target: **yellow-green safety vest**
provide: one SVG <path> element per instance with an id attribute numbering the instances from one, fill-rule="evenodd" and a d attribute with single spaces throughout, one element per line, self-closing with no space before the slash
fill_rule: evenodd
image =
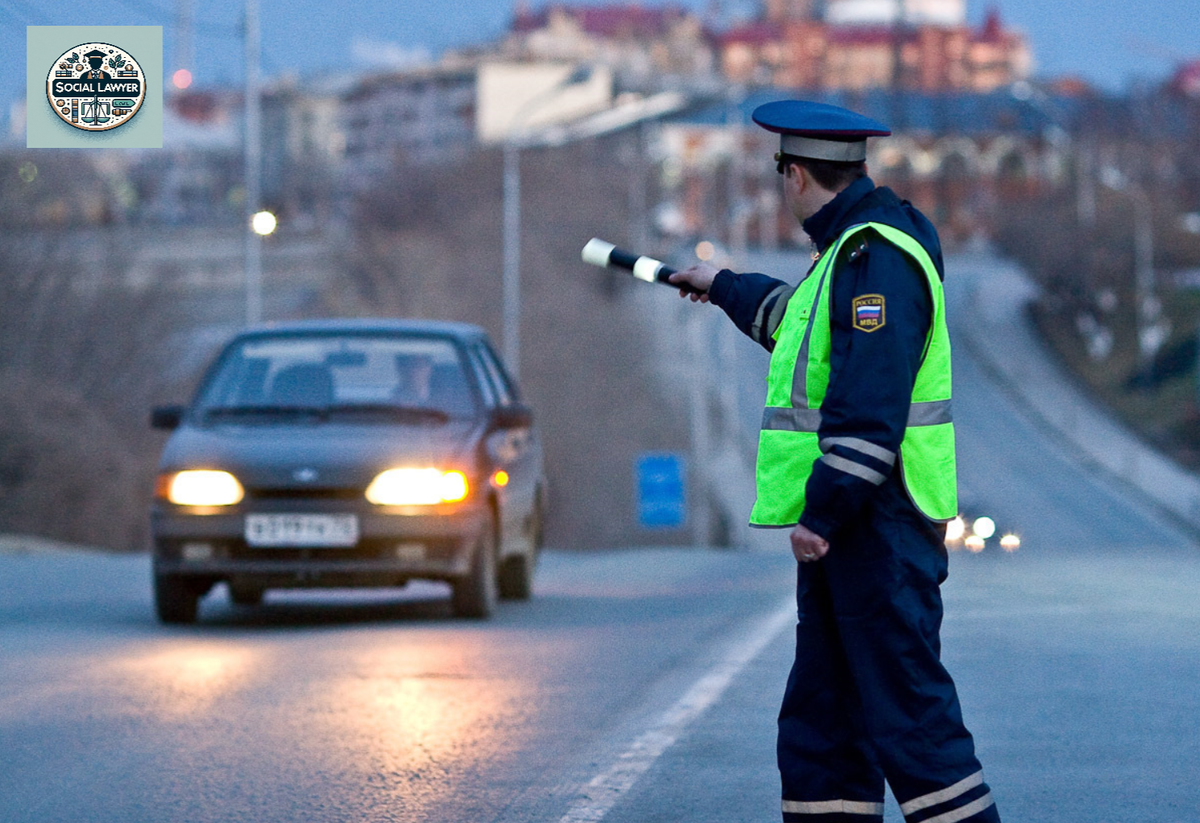
<path id="1" fill-rule="evenodd" d="M 786 527 L 796 525 L 804 511 L 806 483 L 823 451 L 819 442 L 820 410 L 830 382 L 832 280 L 838 255 L 849 238 L 870 228 L 912 258 L 924 272 L 932 299 L 933 314 L 922 360 L 916 377 L 899 463 L 904 487 L 916 507 L 931 520 L 948 521 L 957 515 L 955 447 L 951 410 L 951 357 L 942 283 L 932 259 L 918 241 L 899 229 L 876 222 L 851 226 L 824 252 L 789 300 L 782 319 L 773 336 L 776 341 L 770 360 L 767 397 L 760 434 L 756 472 L 757 496 L 749 524 L 760 527 Z"/>

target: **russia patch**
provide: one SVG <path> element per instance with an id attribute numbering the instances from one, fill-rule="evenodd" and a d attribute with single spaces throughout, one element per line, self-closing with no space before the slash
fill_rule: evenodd
<path id="1" fill-rule="evenodd" d="M 878 294 L 869 294 L 853 298 L 853 325 L 855 329 L 866 332 L 873 332 L 885 326 L 885 300 L 883 296 Z"/>

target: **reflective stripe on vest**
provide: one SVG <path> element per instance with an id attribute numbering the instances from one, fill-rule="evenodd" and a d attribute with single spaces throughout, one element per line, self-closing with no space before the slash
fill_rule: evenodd
<path id="1" fill-rule="evenodd" d="M 951 411 L 950 349 L 942 284 L 935 265 L 918 241 L 896 228 L 878 223 L 864 223 L 848 228 L 822 256 L 791 297 L 775 335 L 776 343 L 771 358 L 756 472 L 757 498 L 751 517 L 751 526 L 792 526 L 804 511 L 805 486 L 814 464 L 837 443 L 838 437 L 821 444 L 817 435 L 821 422 L 820 409 L 830 382 L 832 340 L 830 312 L 834 266 L 844 245 L 853 236 L 869 227 L 913 259 L 924 273 L 930 291 L 933 313 L 920 368 L 915 379 L 911 403 L 898 461 L 904 486 L 917 508 L 933 520 L 946 521 L 957 515 L 954 438 Z M 837 466 L 835 454 L 824 459 Z M 873 479 L 883 477 L 872 470 Z"/>

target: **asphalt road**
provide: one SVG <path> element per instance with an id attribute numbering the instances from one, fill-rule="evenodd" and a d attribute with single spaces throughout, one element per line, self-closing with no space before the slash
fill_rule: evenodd
<path id="1" fill-rule="evenodd" d="M 479 624 L 450 618 L 444 590 L 431 584 L 383 594 L 270 595 L 261 610 L 236 609 L 219 594 L 205 601 L 198 627 L 162 628 L 151 617 L 148 560 L 69 553 L 0 556 L 0 818 L 5 823 L 231 821 L 549 821 L 746 823 L 779 819 L 773 756 L 774 714 L 790 660 L 792 561 L 781 546 L 754 550 L 658 549 L 546 553 L 532 602 L 505 605 L 494 622 Z M 1073 459 L 960 346 L 956 351 L 956 411 L 964 503 L 1023 535 L 1019 552 L 955 553 L 946 587 L 945 657 L 960 686 L 964 709 L 1005 820 L 1068 823 L 1193 823 L 1200 818 L 1200 608 L 1200 550 L 1152 506 Z M 987 275 L 979 261 L 963 277 Z"/>

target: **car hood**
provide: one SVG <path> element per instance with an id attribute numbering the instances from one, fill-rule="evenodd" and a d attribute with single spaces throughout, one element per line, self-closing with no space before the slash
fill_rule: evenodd
<path id="1" fill-rule="evenodd" d="M 332 422 L 302 425 L 221 424 L 203 428 L 184 425 L 169 439 L 159 464 L 162 472 L 193 468 L 221 469 L 232 472 L 246 486 L 254 488 L 331 488 L 364 487 L 382 470 L 399 466 L 427 466 L 471 472 L 475 467 L 475 445 L 482 431 L 474 421 L 451 421 L 443 425 L 418 426 L 345 424 Z"/>

